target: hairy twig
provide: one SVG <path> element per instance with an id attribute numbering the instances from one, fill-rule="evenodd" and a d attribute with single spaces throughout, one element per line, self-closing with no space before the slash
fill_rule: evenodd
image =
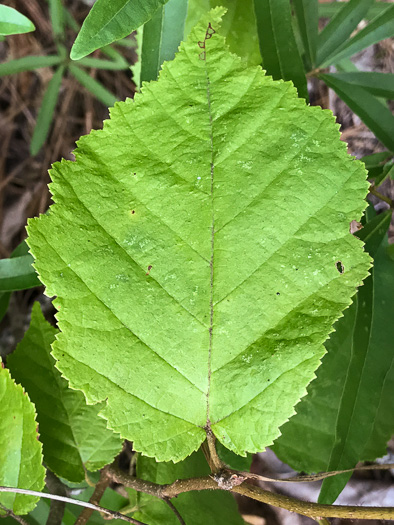
<path id="1" fill-rule="evenodd" d="M 394 519 L 394 508 L 388 507 L 363 507 L 332 505 L 326 505 L 302 501 L 295 498 L 273 493 L 243 481 L 242 485 L 237 485 L 227 489 L 232 492 L 240 494 L 273 506 L 282 508 L 315 519 L 321 519 L 326 517 L 356 519 Z M 162 485 L 138 479 L 123 472 L 115 465 L 110 466 L 109 475 L 116 481 L 141 492 L 147 493 L 162 499 L 166 498 L 170 499 L 186 492 L 205 490 L 221 490 L 218 484 L 211 476 L 178 480 L 168 485 Z"/>
<path id="2" fill-rule="evenodd" d="M 177 518 L 181 525 L 186 525 L 185 521 L 184 520 L 177 509 L 169 499 L 164 499 L 165 503 L 169 506 Z"/>
<path id="3" fill-rule="evenodd" d="M 89 508 L 108 515 L 115 519 L 119 519 L 135 525 L 146 525 L 146 524 L 125 515 L 119 512 L 113 511 L 90 503 L 77 500 L 67 497 L 30 490 L 10 487 L 0 486 L 0 492 L 16 493 L 20 494 L 24 494 L 48 499 L 61 501 L 83 507 Z"/>
<path id="4" fill-rule="evenodd" d="M 100 478 L 90 499 L 89 498 L 89 502 L 94 505 L 99 505 L 101 499 L 110 482 L 110 478 L 108 476 L 107 468 L 103 468 L 100 474 Z M 84 508 L 75 523 L 75 525 L 85 525 L 88 521 L 92 514 L 93 514 L 94 510 L 90 508 Z"/>

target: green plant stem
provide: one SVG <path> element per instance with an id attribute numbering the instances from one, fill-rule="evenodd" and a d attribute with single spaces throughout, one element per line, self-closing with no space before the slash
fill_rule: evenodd
<path id="1" fill-rule="evenodd" d="M 394 207 L 394 203 L 393 200 L 374 189 L 374 187 L 372 187 L 369 189 L 369 193 L 375 196 L 381 200 L 389 204 L 392 209 Z"/>
<path id="2" fill-rule="evenodd" d="M 319 525 L 330 525 L 330 522 L 325 518 L 321 518 L 316 520 Z"/>
<path id="3" fill-rule="evenodd" d="M 232 492 L 278 507 L 315 519 L 322 519 L 326 517 L 354 519 L 394 519 L 394 507 L 365 507 L 330 505 L 326 505 L 302 501 L 295 498 L 273 493 L 245 482 L 240 485 L 230 488 Z M 205 477 L 184 479 L 178 480 L 169 485 L 162 485 L 138 479 L 121 471 L 116 465 L 112 465 L 108 471 L 113 480 L 118 482 L 137 491 L 146 493 L 162 499 L 171 499 L 185 492 L 205 490 L 221 490 L 217 483 L 210 476 Z"/>

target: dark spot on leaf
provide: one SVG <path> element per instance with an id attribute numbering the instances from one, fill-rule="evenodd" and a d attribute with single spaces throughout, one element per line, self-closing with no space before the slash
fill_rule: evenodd
<path id="1" fill-rule="evenodd" d="M 338 261 L 334 264 L 336 264 L 336 267 L 339 273 L 342 274 L 344 273 L 345 269 L 341 261 Z"/>
<path id="2" fill-rule="evenodd" d="M 298 271 L 298 268 L 295 268 L 296 271 Z"/>
<path id="3" fill-rule="evenodd" d="M 135 214 L 135 210 L 133 210 L 132 209 L 131 214 Z"/>
<path id="4" fill-rule="evenodd" d="M 148 277 L 152 268 L 152 265 L 150 265 L 148 266 L 148 270 L 146 274 Z"/>
<path id="5" fill-rule="evenodd" d="M 267 379 L 268 383 L 270 380 L 271 379 Z"/>
<path id="6" fill-rule="evenodd" d="M 276 295 L 279 296 L 280 294 L 280 292 L 276 292 Z"/>

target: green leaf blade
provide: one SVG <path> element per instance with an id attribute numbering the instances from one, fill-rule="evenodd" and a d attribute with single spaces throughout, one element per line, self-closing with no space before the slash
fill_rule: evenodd
<path id="1" fill-rule="evenodd" d="M 318 35 L 318 0 L 294 0 L 294 7 L 306 56 L 307 63 L 311 69 L 315 66 Z"/>
<path id="2" fill-rule="evenodd" d="M 324 65 L 330 63 L 334 63 L 331 59 L 332 55 L 336 55 L 337 50 L 342 44 L 351 34 L 358 24 L 364 17 L 373 4 L 375 0 L 351 0 L 343 5 L 326 27 L 321 32 L 318 37 L 317 66 Z"/>
<path id="3" fill-rule="evenodd" d="M 346 82 L 340 79 L 327 74 L 318 75 L 328 86 L 334 90 L 337 94 L 349 107 L 353 111 L 357 114 L 376 136 L 390 151 L 394 151 L 394 139 L 392 131 L 394 126 L 394 116 L 386 104 L 372 95 L 365 89 Z"/>
<path id="4" fill-rule="evenodd" d="M 25 71 L 31 71 L 39 68 L 46 67 L 50 67 L 56 65 L 60 63 L 62 59 L 55 55 L 49 55 L 47 56 L 30 56 L 12 60 L 4 63 L 0 64 L 0 77 L 3 76 L 14 74 Z"/>
<path id="5" fill-rule="evenodd" d="M 50 81 L 43 97 L 30 145 L 30 153 L 34 156 L 38 153 L 45 142 L 48 135 L 53 116 L 58 99 L 63 77 L 65 70 L 65 66 L 61 65 L 56 71 Z"/>
<path id="6" fill-rule="evenodd" d="M 37 270 L 49 293 L 55 295 L 61 332 L 53 348 L 58 366 L 73 388 L 82 389 L 91 404 L 108 399 L 104 414 L 112 428 L 133 441 L 136 450 L 162 461 L 180 461 L 200 447 L 210 426 L 224 446 L 240 455 L 264 449 L 278 434 L 278 427 L 293 414 L 293 407 L 305 391 L 324 352 L 323 343 L 336 320 L 367 273 L 369 259 L 358 240 L 349 234 L 349 222 L 361 218 L 368 185 L 362 164 L 348 156 L 331 113 L 304 104 L 290 83 L 272 81 L 259 67 L 247 68 L 242 60 L 227 51 L 219 29 L 222 8 L 211 11 L 194 30 L 173 61 L 165 63 L 157 81 L 145 85 L 135 100 L 116 104 L 104 129 L 79 140 L 75 162 L 60 162 L 51 171 L 54 202 L 50 215 L 29 222 L 29 245 L 35 257 Z M 200 50 L 208 29 L 215 32 L 205 42 L 206 57 Z M 300 203 L 307 179 L 309 198 Z M 344 274 L 338 273 L 336 261 L 343 262 Z M 275 215 L 275 231 L 267 218 Z M 274 416 L 268 406 L 278 405 Z M 306 327 L 300 339 L 298 326 Z M 123 363 L 134 363 L 131 371 Z"/>
<path id="7" fill-rule="evenodd" d="M 263 68 L 276 80 L 283 79 L 292 81 L 297 89 L 300 97 L 308 99 L 307 85 L 304 68 L 294 35 L 292 24 L 290 6 L 289 0 L 254 0 L 255 9 L 260 47 L 261 54 L 263 59 Z"/>
<path id="8" fill-rule="evenodd" d="M 0 366 L 0 485 L 38 491 L 42 490 L 44 483 L 45 470 L 42 464 L 42 446 L 38 439 L 35 409 L 20 385 L 15 384 L 10 375 L 8 370 Z M 0 493 L 0 503 L 18 515 L 30 512 L 36 505 L 38 498 L 36 497 L 10 493 Z"/>
<path id="9" fill-rule="evenodd" d="M 85 477 L 85 469 L 93 471 L 101 468 L 112 461 L 113 457 L 120 451 L 122 444 L 118 436 L 106 428 L 105 421 L 97 415 L 103 406 L 87 406 L 82 393 L 69 389 L 66 381 L 55 367 L 55 362 L 50 353 L 50 347 L 54 340 L 57 330 L 47 323 L 42 314 L 39 303 L 34 303 L 31 324 L 22 341 L 7 361 L 13 375 L 27 390 L 36 407 L 45 461 L 49 468 L 59 476 L 74 482 L 82 481 Z"/>
<path id="10" fill-rule="evenodd" d="M 115 95 L 111 92 L 100 82 L 91 76 L 85 71 L 79 67 L 73 64 L 70 64 L 69 67 L 70 72 L 89 92 L 99 100 L 106 106 L 113 106 L 117 99 Z"/>
<path id="11" fill-rule="evenodd" d="M 394 74 L 386 73 L 364 72 L 342 72 L 338 73 L 330 73 L 329 76 L 347 83 L 353 84 L 364 89 L 373 95 L 389 99 L 394 99 Z"/>
<path id="12" fill-rule="evenodd" d="M 15 257 L 0 260 L 0 291 L 4 292 L 28 289 L 36 286 L 40 286 L 41 284 L 33 267 L 32 268 L 33 259 L 31 255 L 23 255 L 25 256 Z"/>
<path id="13" fill-rule="evenodd" d="M 159 7 L 163 6 L 168 0 L 98 0 L 92 8 L 83 24 L 80 32 L 71 50 L 70 56 L 72 60 L 77 60 L 89 54 L 95 50 L 127 36 L 150 19 Z"/>
<path id="14" fill-rule="evenodd" d="M 5 5 L 0 5 L 0 35 L 6 36 L 10 35 L 19 34 L 30 32 L 35 30 L 34 24 L 26 17 L 13 8 Z"/>
<path id="15" fill-rule="evenodd" d="M 320 64 L 323 67 L 330 65 L 352 56 L 361 51 L 367 47 L 387 38 L 391 38 L 394 33 L 394 5 L 391 5 L 380 14 L 375 17 L 365 28 L 360 31 L 352 38 L 344 43 L 327 57 L 322 60 Z"/>

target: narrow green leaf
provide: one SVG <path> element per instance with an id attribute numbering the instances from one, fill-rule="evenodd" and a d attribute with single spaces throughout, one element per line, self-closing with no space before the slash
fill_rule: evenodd
<path id="1" fill-rule="evenodd" d="M 336 15 L 342 8 L 345 3 L 344 1 L 337 1 L 333 0 L 333 1 L 326 3 L 319 3 L 318 7 L 319 9 L 319 17 L 330 18 Z M 386 10 L 389 6 L 389 4 L 384 2 L 379 1 L 375 1 L 369 9 L 365 16 L 366 19 L 370 20 L 377 16 Z"/>
<path id="2" fill-rule="evenodd" d="M 163 7 L 158 9 L 150 21 L 145 24 L 143 28 L 141 59 L 141 82 L 146 81 L 156 80 L 161 67 L 164 61 L 172 60 L 178 50 L 180 43 L 183 39 L 185 22 L 188 4 L 187 0 L 171 0 Z"/>
<path id="3" fill-rule="evenodd" d="M 361 218 L 368 186 L 363 164 L 348 155 L 331 112 L 306 105 L 290 83 L 278 82 L 229 52 L 220 31 L 221 7 L 209 12 L 191 33 L 172 62 L 165 62 L 158 81 L 146 84 L 134 100 L 117 103 L 103 129 L 79 140 L 75 162 L 63 161 L 51 171 L 54 202 L 50 214 L 30 221 L 28 242 L 36 261 L 35 266 L 50 295 L 56 295 L 60 333 L 53 347 L 58 366 L 73 388 L 82 389 L 90 403 L 108 400 L 103 414 L 111 427 L 133 442 L 135 449 L 159 460 L 180 461 L 200 447 L 210 427 L 222 445 L 240 455 L 263 449 L 278 436 L 278 427 L 293 414 L 293 406 L 303 396 L 324 351 L 323 342 L 369 269 L 369 257 L 362 251 L 362 243 L 349 233 L 349 222 Z M 201 55 L 201 43 L 205 41 L 205 55 Z"/>
<path id="4" fill-rule="evenodd" d="M 101 468 L 112 461 L 114 457 L 121 449 L 122 443 L 118 435 L 106 428 L 105 421 L 98 415 L 104 404 L 88 406 L 82 393 L 69 388 L 67 382 L 55 367 L 55 361 L 50 353 L 50 347 L 54 340 L 57 330 L 47 323 L 42 314 L 39 303 L 34 303 L 31 324 L 22 341 L 7 361 L 13 377 L 25 388 L 36 407 L 45 462 L 51 470 L 61 477 L 74 482 L 82 481 L 85 477 L 85 469 L 93 471 Z"/>
<path id="5" fill-rule="evenodd" d="M 70 53 L 71 59 L 77 60 L 91 53 L 95 50 L 127 36 L 150 19 L 158 8 L 164 5 L 169 0 L 97 0 L 93 6 L 84 22 Z"/>
<path id="6" fill-rule="evenodd" d="M 0 64 L 0 77 L 17 73 L 25 71 L 29 71 L 45 67 L 50 67 L 58 64 L 62 61 L 61 57 L 53 55 L 46 56 L 29 56 L 18 59 L 11 60 L 11 61 Z"/>
<path id="7" fill-rule="evenodd" d="M 0 290 L 1 292 L 22 290 L 32 288 L 36 286 L 40 286 L 41 284 L 33 267 L 32 268 L 33 258 L 30 254 L 22 256 L 4 259 L 0 260 Z"/>
<path id="8" fill-rule="evenodd" d="M 338 49 L 351 34 L 357 26 L 359 22 L 363 19 L 371 6 L 375 0 L 350 0 L 349 2 L 343 3 L 343 7 L 336 14 L 318 36 L 318 48 L 316 65 L 318 66 L 333 62 L 329 59 L 336 53 Z"/>
<path id="9" fill-rule="evenodd" d="M 381 172 L 376 177 L 375 175 L 374 182 L 375 186 L 377 187 L 383 183 L 387 178 L 389 178 L 393 179 L 394 173 L 394 164 L 392 160 L 385 165 L 384 166 Z"/>
<path id="10" fill-rule="evenodd" d="M 30 286 L 25 286 L 35 281 L 34 286 L 38 286 L 41 284 L 38 280 L 37 275 L 32 265 L 33 259 L 31 255 L 29 255 L 30 259 L 29 265 L 22 263 L 22 267 L 26 269 L 26 275 L 23 271 L 21 276 L 19 277 L 15 274 L 21 269 L 20 260 L 16 270 L 14 267 L 9 273 L 9 276 L 14 279 L 13 282 L 12 290 L 18 290 L 32 287 Z M 12 265 L 11 261 L 15 258 L 19 260 L 28 256 L 28 247 L 25 241 L 22 241 L 12 253 L 9 259 L 1 260 L 0 263 L 0 283 L 4 277 L 5 279 L 6 272 Z M 7 311 L 11 294 L 10 292 L 0 291 L 0 320 L 3 318 Z M 8 280 L 8 285 L 11 283 Z M 2 261 L 8 261 L 6 263 Z"/>
<path id="11" fill-rule="evenodd" d="M 363 29 L 355 35 L 355 36 L 338 47 L 328 56 L 320 61 L 319 64 L 323 67 L 333 64 L 339 61 L 352 56 L 367 47 L 387 38 L 393 37 L 394 33 L 394 5 L 393 4 L 375 18 Z"/>
<path id="12" fill-rule="evenodd" d="M 5 5 L 0 5 L 0 35 L 4 36 L 25 33 L 30 32 L 35 30 L 35 26 L 27 17 L 23 15 L 13 8 Z"/>
<path id="13" fill-rule="evenodd" d="M 180 494 L 173 503 L 186 523 L 196 525 L 243 525 L 244 521 L 239 514 L 234 497 L 229 493 L 222 491 L 205 491 Z M 202 452 L 198 451 L 185 460 L 179 463 L 159 463 L 149 458 L 139 456 L 137 460 L 137 474 L 139 478 L 162 484 L 171 483 L 179 479 L 184 479 L 192 477 L 206 476 L 210 474 L 210 470 Z M 138 511 L 133 514 L 134 518 L 150 525 L 179 525 L 178 519 L 166 503 L 153 496 L 138 493 L 135 494 Z M 135 491 L 129 490 L 131 495 Z"/>
<path id="14" fill-rule="evenodd" d="M 363 157 L 360 159 L 365 165 L 368 171 L 372 168 L 381 166 L 386 161 L 391 157 L 394 155 L 390 152 L 388 151 L 384 151 L 382 152 L 374 153 Z"/>
<path id="15" fill-rule="evenodd" d="M 351 306 L 334 326 L 335 330 L 326 344 L 327 352 L 315 379 L 308 389 L 308 394 L 296 408 L 297 414 L 282 427 L 282 436 L 278 439 L 273 448 L 280 458 L 298 471 L 315 472 L 353 468 L 358 461 L 373 460 L 385 454 L 386 444 L 394 429 L 394 408 L 393 401 L 394 375 L 392 345 L 394 338 L 392 297 L 394 293 L 394 262 L 388 263 L 388 258 L 381 244 L 391 221 L 391 212 L 387 211 L 371 220 L 358 234 L 366 243 L 367 250 L 373 255 L 375 260 L 371 275 L 364 282 Z M 332 504 L 351 475 L 344 474 L 324 480 L 320 501 Z"/>
<path id="16" fill-rule="evenodd" d="M 42 490 L 44 483 L 45 470 L 42 464 L 42 445 L 38 440 L 37 425 L 35 419 L 35 408 L 23 390 L 21 386 L 15 384 L 8 371 L 0 365 L 0 485 L 9 487 L 20 488 L 38 491 Z M 0 493 L 0 503 L 8 509 L 12 510 L 15 514 L 26 514 L 34 508 L 39 498 L 30 496 L 11 493 Z"/>
<path id="17" fill-rule="evenodd" d="M 63 15 L 65 24 L 74 31 L 77 32 L 80 30 L 80 26 L 77 22 L 74 17 L 66 7 L 64 7 L 64 13 Z"/>
<path id="18" fill-rule="evenodd" d="M 161 37 L 163 30 L 164 15 L 162 6 L 155 13 L 149 21 L 142 27 L 142 40 L 140 64 L 140 85 L 145 81 L 156 80 L 161 66 L 160 59 L 160 51 Z"/>
<path id="19" fill-rule="evenodd" d="M 44 95 L 42 101 L 30 145 L 30 152 L 32 156 L 36 155 L 40 150 L 44 143 L 48 135 L 54 112 L 57 102 L 63 77 L 65 70 L 65 66 L 61 65 L 57 69 L 49 83 Z"/>
<path id="20" fill-rule="evenodd" d="M 369 155 L 362 158 L 360 160 L 365 163 L 366 168 L 368 171 L 368 179 L 374 179 L 375 186 L 379 186 L 384 179 L 388 176 L 390 176 L 390 172 L 393 160 L 389 160 L 393 157 L 393 154 L 387 151 L 385 152 L 381 152 Z"/>
<path id="21" fill-rule="evenodd" d="M 126 61 L 122 62 L 117 62 L 110 60 L 106 60 L 88 57 L 86 57 L 76 62 L 76 64 L 80 66 L 99 69 L 106 70 L 121 70 L 128 69 L 129 65 Z"/>
<path id="22" fill-rule="evenodd" d="M 108 46 L 105 46 L 100 49 L 101 53 L 102 53 L 120 65 L 121 64 L 128 65 L 127 61 L 125 59 L 122 54 L 118 51 L 111 45 L 106 45 Z M 118 45 L 118 42 L 116 42 L 116 45 Z"/>
<path id="23" fill-rule="evenodd" d="M 315 66 L 318 35 L 318 0 L 294 0 L 293 4 L 304 49 L 309 70 Z"/>
<path id="24" fill-rule="evenodd" d="M 353 84 L 364 89 L 373 95 L 389 99 L 394 99 L 394 74 L 386 73 L 362 72 L 344 72 L 342 73 L 331 73 L 329 76 L 340 80 L 349 84 Z"/>
<path id="25" fill-rule="evenodd" d="M 70 63 L 69 68 L 72 75 L 92 94 L 106 106 L 113 106 L 117 99 L 115 95 L 108 90 L 97 80 L 93 78 L 87 73 L 77 66 Z"/>
<path id="26" fill-rule="evenodd" d="M 394 151 L 394 138 L 393 134 L 394 124 L 394 117 L 386 104 L 369 93 L 369 92 L 362 88 L 346 82 L 327 74 L 323 74 L 318 76 L 330 87 L 334 90 L 337 94 L 361 119 L 371 130 L 376 136 L 389 150 Z"/>
<path id="27" fill-rule="evenodd" d="M 65 19 L 65 10 L 62 4 L 62 0 L 48 0 L 50 16 L 53 34 L 54 34 L 55 40 L 60 37 L 63 37 L 64 33 Z"/>
<path id="28" fill-rule="evenodd" d="M 185 35 L 188 35 L 194 26 L 198 23 L 200 19 L 209 9 L 220 6 L 225 7 L 227 11 L 224 17 L 221 31 L 226 40 L 226 42 L 232 52 L 245 59 L 249 65 L 261 65 L 262 60 L 260 52 L 254 8 L 254 0 L 189 0 L 189 4 L 185 27 Z"/>
<path id="29" fill-rule="evenodd" d="M 292 81 L 297 89 L 299 96 L 308 99 L 307 85 L 304 68 L 295 39 L 292 24 L 292 18 L 289 0 L 254 0 L 254 3 L 261 54 L 263 58 L 263 66 L 267 73 L 277 80 L 282 79 Z"/>

